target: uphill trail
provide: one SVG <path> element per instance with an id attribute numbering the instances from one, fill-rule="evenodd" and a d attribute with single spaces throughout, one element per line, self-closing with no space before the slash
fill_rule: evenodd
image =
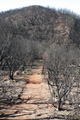
<path id="1" fill-rule="evenodd" d="M 61 41 L 62 38 L 65 42 L 68 40 L 70 28 L 68 24 L 68 21 L 61 13 L 57 12 L 55 13 L 58 15 L 58 19 L 55 21 L 55 25 L 54 32 L 56 36 L 55 36 L 57 43 L 58 41 L 57 40 Z"/>
<path id="2" fill-rule="evenodd" d="M 29 119 L 33 120 L 33 119 L 37 120 L 40 119 L 38 120 L 44 119 L 49 120 L 47 119 L 58 120 L 64 120 L 64 116 L 68 114 L 70 114 L 66 111 L 56 111 L 58 110 L 54 107 L 53 106 L 51 100 L 51 96 L 47 82 L 47 75 L 44 76 L 42 73 L 43 64 L 39 62 L 38 62 L 36 66 L 35 67 L 33 66 L 30 74 L 28 76 L 26 73 L 22 76 L 21 76 L 23 80 L 25 79 L 27 83 L 23 86 L 24 88 L 23 92 L 20 97 L 20 99 L 19 99 L 14 103 L 16 104 L 11 105 L 9 104 L 5 106 L 5 105 L 1 108 L 0 112 L 2 113 L 2 117 L 0 117 L 0 119 L 11 120 L 11 119 L 18 120 L 22 120 L 26 119 L 31 120 Z"/>
<path id="3" fill-rule="evenodd" d="M 51 117 L 49 116 L 53 115 L 53 109 L 54 109 L 51 103 L 50 102 L 50 97 L 51 97 L 49 92 L 49 88 L 48 87 L 47 82 L 44 78 L 44 75 L 42 75 L 42 69 L 43 65 L 41 64 L 39 64 L 35 67 L 37 68 L 32 68 L 32 74 L 27 76 L 27 74 L 25 74 L 24 78 L 29 81 L 28 82 L 25 86 L 23 93 L 22 93 L 20 101 L 15 104 L 16 105 L 8 106 L 8 108 L 4 110 L 5 115 L 4 115 L 3 119 L 22 119 L 20 120 L 27 119 L 35 119 L 42 118 Z"/>

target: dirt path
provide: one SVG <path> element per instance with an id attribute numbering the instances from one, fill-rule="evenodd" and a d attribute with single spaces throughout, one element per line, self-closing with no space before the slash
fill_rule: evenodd
<path id="1" fill-rule="evenodd" d="M 35 119 L 42 118 L 51 117 L 49 116 L 53 115 L 53 109 L 54 109 L 52 105 L 53 104 L 48 103 L 50 102 L 50 95 L 47 83 L 44 78 L 44 77 L 41 72 L 42 72 L 42 65 L 41 65 L 37 66 L 37 68 L 33 69 L 32 70 L 32 75 L 29 75 L 28 78 L 26 74 L 25 73 L 25 78 L 28 79 L 29 83 L 27 84 L 26 85 L 26 86 L 21 97 L 21 100 L 17 100 L 19 101 L 14 105 L 10 106 L 7 106 L 7 111 L 5 108 L 4 111 L 5 115 L 4 115 L 3 119 L 22 119 L 20 120 L 25 119 Z"/>
<path id="2" fill-rule="evenodd" d="M 56 120 L 60 120 L 58 119 L 64 120 L 64 116 L 62 115 L 68 114 L 67 111 L 56 111 L 56 107 L 55 109 L 51 103 L 51 97 L 48 86 L 46 79 L 45 79 L 43 74 L 42 76 L 42 65 L 38 65 L 36 68 L 32 69 L 32 74 L 27 76 L 27 74 L 24 75 L 24 79 L 26 79 L 26 82 L 28 78 L 29 83 L 27 83 L 22 94 L 21 99 L 17 100 L 16 104 L 12 105 L 5 106 L 5 108 L 3 107 L 1 112 L 4 113 L 1 118 L 2 119 L 13 119 L 17 120 L 16 119 L 20 120 L 27 119 L 38 119 L 36 120 L 41 119 L 47 119 L 45 120 L 52 118 L 50 119 Z"/>
<path id="3" fill-rule="evenodd" d="M 50 114 L 51 116 L 51 109 L 48 108 L 52 106 L 50 103 L 49 105 L 50 95 L 47 83 L 45 82 L 44 77 L 41 72 L 42 72 L 42 66 L 39 66 L 39 67 L 35 69 L 32 71 L 32 76 L 31 74 L 28 78 L 29 82 L 29 84 L 27 84 L 27 85 L 22 96 L 22 99 L 29 99 L 27 102 L 26 108 L 27 108 L 30 115 L 27 115 L 21 118 L 23 119 L 24 118 L 31 119 L 35 118 L 34 119 L 40 118 L 49 117 Z"/>
<path id="4" fill-rule="evenodd" d="M 56 34 L 55 39 L 56 37 L 56 42 L 58 42 L 59 38 L 63 39 L 65 43 L 68 39 L 69 37 L 69 30 L 70 32 L 69 28 L 70 30 L 68 23 L 64 17 L 63 17 L 61 13 L 57 12 L 56 12 L 58 16 L 58 18 L 55 22 L 55 26 L 56 25 L 54 29 L 54 33 L 56 33 L 55 36 Z M 60 41 L 61 41 L 61 40 L 60 39 Z"/>

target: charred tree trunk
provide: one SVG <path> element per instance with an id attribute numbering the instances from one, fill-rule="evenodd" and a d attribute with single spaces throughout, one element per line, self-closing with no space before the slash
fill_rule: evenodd
<path id="1" fill-rule="evenodd" d="M 63 109 L 61 107 L 61 99 L 59 99 L 58 102 L 58 110 L 59 110 Z"/>
<path id="2" fill-rule="evenodd" d="M 58 99 L 58 110 L 59 110 L 63 109 L 61 107 L 61 99 L 58 86 L 56 82 L 57 91 Z"/>
<path id="3" fill-rule="evenodd" d="M 10 70 L 9 78 L 12 80 L 13 80 L 13 71 Z"/>

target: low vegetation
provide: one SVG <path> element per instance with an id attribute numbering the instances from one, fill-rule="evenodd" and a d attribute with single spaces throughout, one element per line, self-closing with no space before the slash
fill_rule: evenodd
<path id="1" fill-rule="evenodd" d="M 8 88 L 7 85 L 4 89 L 5 84 L 2 85 L 0 89 L 1 89 L 0 98 L 4 98 L 7 96 L 6 100 L 8 100 L 8 96 L 10 95 L 12 100 L 12 98 L 16 95 L 6 94 L 10 92 L 10 91 L 15 93 L 17 91 L 18 96 L 21 95 L 22 89 L 20 87 L 20 91 L 15 89 L 16 90 L 10 89 L 11 85 L 15 87 L 17 86 L 14 83 L 14 76 L 15 72 L 19 70 L 23 74 L 27 74 L 26 69 L 29 67 L 33 68 L 32 67 L 35 60 L 42 60 L 43 62 L 43 70 L 45 67 L 46 71 L 47 80 L 51 96 L 53 106 L 56 106 L 58 110 L 63 110 L 65 105 L 72 105 L 74 109 L 78 109 L 78 108 L 80 104 L 80 17 L 74 14 L 69 11 L 63 10 L 56 11 L 55 9 L 45 8 L 44 8 L 40 6 L 34 6 L 32 7 L 26 8 L 10 11 L 4 13 L 0 13 L 0 72 L 2 72 L 4 77 L 5 70 L 6 71 L 8 76 L 11 83 L 9 84 L 11 84 Z M 66 117 L 66 120 L 72 120 L 78 119 L 78 115 L 73 114 L 73 119 L 71 115 L 70 115 Z M 4 82 L 3 77 L 0 80 Z"/>
<path id="2" fill-rule="evenodd" d="M 72 99 L 71 96 L 70 92 L 71 92 L 73 88 L 74 90 L 74 84 L 76 84 L 76 86 L 79 79 L 79 71 L 80 67 L 79 69 L 80 55 L 79 57 L 80 53 L 80 50 L 78 48 L 74 47 L 67 48 L 66 46 L 62 45 L 52 45 L 51 47 L 50 45 L 50 50 L 49 48 L 45 54 L 45 61 L 46 65 L 45 63 L 48 73 L 48 84 L 49 84 L 52 96 L 53 104 L 54 106 L 55 100 L 54 102 L 55 98 L 56 98 L 56 99 L 58 110 L 61 110 L 62 109 L 62 105 L 64 105 L 66 100 L 71 102 L 72 104 L 72 100 L 74 96 L 72 94 Z M 79 82 L 78 85 L 80 84 Z M 78 90 L 77 92 L 79 92 Z M 69 99 L 71 98 L 71 100 Z M 76 96 L 77 98 L 77 95 Z"/>

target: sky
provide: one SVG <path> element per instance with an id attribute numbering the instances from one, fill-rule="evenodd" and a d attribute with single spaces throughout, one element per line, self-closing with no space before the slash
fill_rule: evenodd
<path id="1" fill-rule="evenodd" d="M 79 14 L 80 16 L 80 0 L 0 0 L 0 12 L 5 11 L 7 11 L 13 9 L 25 7 L 33 5 L 39 5 L 47 7 L 56 8 L 56 9 L 65 8 L 69 10 L 74 12 L 75 13 Z"/>

